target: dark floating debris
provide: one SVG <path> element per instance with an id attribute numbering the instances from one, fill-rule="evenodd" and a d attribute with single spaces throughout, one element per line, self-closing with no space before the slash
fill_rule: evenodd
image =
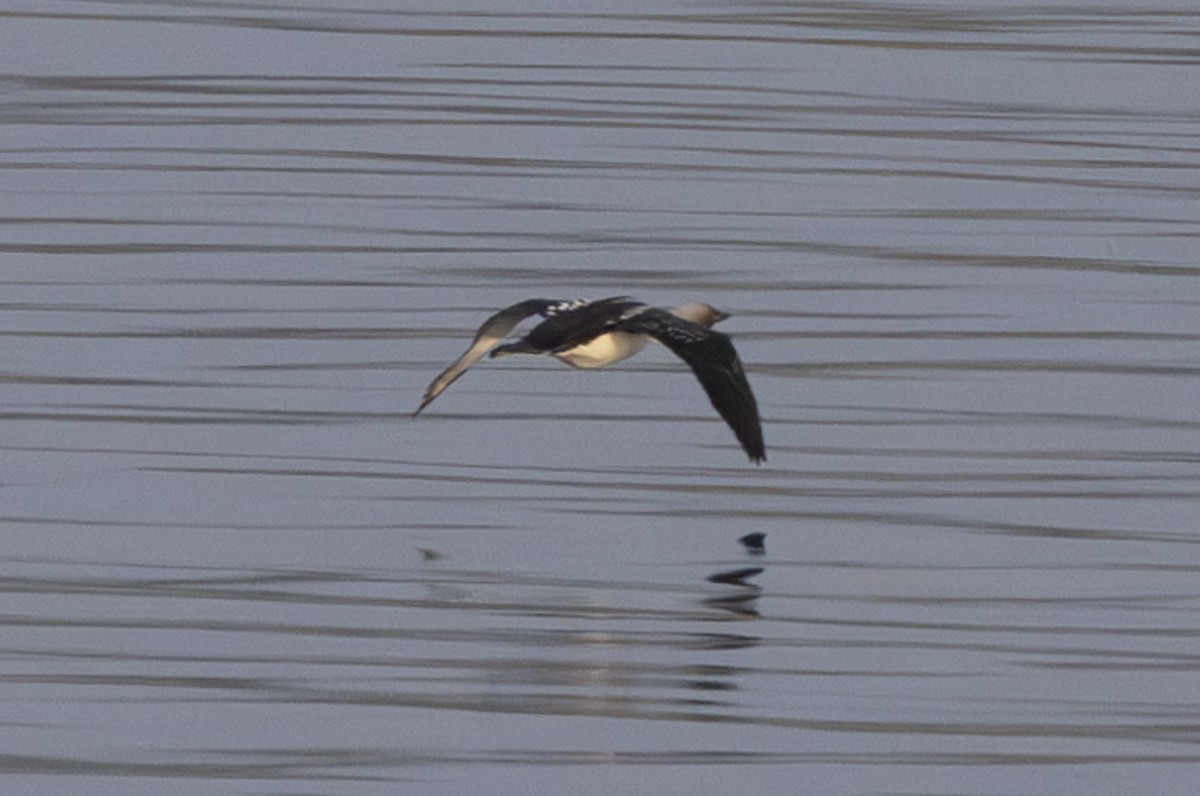
<path id="1" fill-rule="evenodd" d="M 761 555 L 765 553 L 765 538 L 766 534 L 761 532 L 753 532 L 740 537 L 739 542 L 746 548 L 749 553 L 756 555 Z"/>
<path id="2" fill-rule="evenodd" d="M 707 581 L 714 583 L 743 586 L 749 586 L 754 587 L 754 584 L 747 583 L 746 580 L 761 574 L 765 569 L 761 567 L 748 567 L 718 573 L 708 576 Z"/>

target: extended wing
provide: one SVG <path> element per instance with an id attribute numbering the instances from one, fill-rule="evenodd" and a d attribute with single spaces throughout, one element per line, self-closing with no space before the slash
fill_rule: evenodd
<path id="1" fill-rule="evenodd" d="M 479 329 L 467 351 L 434 379 L 425 392 L 414 416 L 418 414 L 495 345 L 509 335 L 517 325 L 530 316 L 537 314 L 545 316 L 551 309 L 574 304 L 558 300 L 538 299 L 528 299 L 501 310 L 486 320 Z"/>
<path id="2" fill-rule="evenodd" d="M 751 460 L 759 464 L 767 459 L 757 404 L 746 377 L 739 357 L 728 336 L 675 316 L 664 310 L 648 307 L 615 325 L 618 330 L 649 335 L 662 343 L 689 365 L 707 394 L 713 406 L 733 431 Z"/>
<path id="3" fill-rule="evenodd" d="M 571 306 L 554 307 L 546 313 L 547 319 L 536 326 L 522 339 L 499 347 L 491 352 L 492 358 L 514 354 L 556 354 L 586 343 L 610 331 L 633 310 L 645 306 L 624 295 L 588 302 L 579 302 Z"/>

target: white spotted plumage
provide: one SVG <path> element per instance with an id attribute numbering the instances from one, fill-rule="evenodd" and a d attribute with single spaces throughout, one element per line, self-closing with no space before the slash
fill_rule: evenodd
<path id="1" fill-rule="evenodd" d="M 546 308 L 544 315 L 546 317 L 552 317 L 557 315 L 584 307 L 589 303 L 587 300 L 577 299 L 571 300 L 561 301 Z"/>

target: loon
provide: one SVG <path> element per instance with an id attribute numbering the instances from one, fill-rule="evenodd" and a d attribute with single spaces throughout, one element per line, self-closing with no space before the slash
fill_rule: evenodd
<path id="1" fill-rule="evenodd" d="M 573 300 L 527 299 L 497 312 L 482 324 L 466 352 L 434 379 L 425 392 L 414 417 L 489 351 L 491 358 L 516 354 L 548 354 L 571 366 L 583 369 L 603 368 L 639 353 L 653 339 L 665 345 L 691 368 L 715 408 L 734 433 L 750 460 L 759 464 L 767 459 L 757 404 L 730 338 L 710 328 L 729 316 L 707 304 L 688 304 L 669 311 L 644 304 L 624 295 L 595 301 Z M 537 314 L 545 319 L 518 341 L 497 346 L 522 321 Z"/>

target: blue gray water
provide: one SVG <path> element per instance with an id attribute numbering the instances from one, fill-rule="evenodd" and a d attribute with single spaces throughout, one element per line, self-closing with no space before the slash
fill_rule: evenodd
<path id="1" fill-rule="evenodd" d="M 1200 11 L 1191 3 L 837 3 L 390 3 L 6 2 L 0 9 L 0 780 L 14 794 L 757 793 L 1013 796 L 1194 793 L 1200 770 L 1198 582 L 1200 225 Z M 529 296 L 596 297 L 627 293 L 663 306 L 702 299 L 722 308 L 762 407 L 769 463 L 751 466 L 684 366 L 660 348 L 603 373 L 518 357 L 480 364 L 418 418 L 409 417 L 426 385 L 492 310 Z M 764 570 L 738 585 L 708 578 L 747 566 Z M 752 557 L 736 540 L 765 531 L 766 555 Z"/>

